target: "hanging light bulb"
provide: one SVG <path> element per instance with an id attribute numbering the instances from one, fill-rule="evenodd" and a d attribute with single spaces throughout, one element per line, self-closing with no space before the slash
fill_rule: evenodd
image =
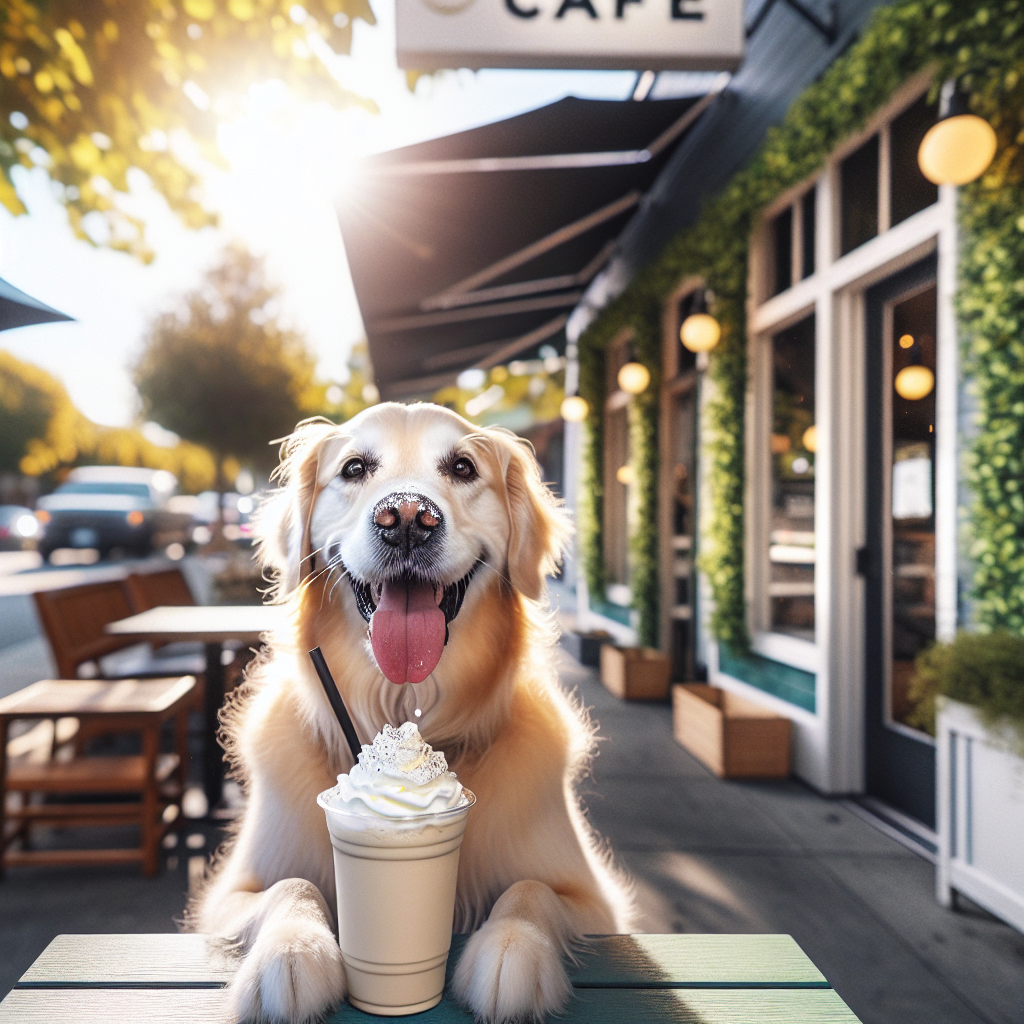
<path id="1" fill-rule="evenodd" d="M 589 408 L 587 402 L 581 397 L 577 395 L 573 395 L 565 398 L 561 404 L 560 411 L 561 416 L 566 422 L 575 423 L 581 422 L 586 419 L 589 412 Z"/>
<path id="2" fill-rule="evenodd" d="M 817 447 L 817 434 L 816 425 L 812 425 L 804 431 L 802 438 L 802 445 L 805 451 L 815 454 Z"/>
<path id="3" fill-rule="evenodd" d="M 721 333 L 721 326 L 714 317 L 707 313 L 696 313 L 689 316 L 684 320 L 680 330 L 680 339 L 685 348 L 694 353 L 707 352 L 714 348 L 720 339 Z"/>
<path id="4" fill-rule="evenodd" d="M 702 290 L 694 297 L 689 315 L 684 319 L 680 328 L 680 340 L 684 347 L 695 353 L 708 352 L 716 346 L 721 336 L 721 327 L 717 320 L 708 311 L 708 303 L 713 300 L 713 293 L 707 290 Z"/>
<path id="5" fill-rule="evenodd" d="M 995 131 L 987 121 L 969 111 L 966 97 L 959 89 L 953 88 L 946 113 L 928 130 L 919 147 L 918 162 L 923 175 L 934 184 L 963 185 L 979 178 L 989 166 L 995 154 L 997 143 Z"/>
<path id="6" fill-rule="evenodd" d="M 635 481 L 635 472 L 632 465 L 627 464 L 618 468 L 616 472 L 616 478 L 618 482 L 626 486 L 632 485 Z"/>
<path id="7" fill-rule="evenodd" d="M 623 365 L 617 374 L 617 383 L 621 389 L 629 394 L 638 395 L 646 390 L 650 382 L 650 372 L 642 363 L 631 361 Z"/>
<path id="8" fill-rule="evenodd" d="M 894 381 L 895 390 L 900 397 L 910 401 L 920 400 L 930 394 L 934 386 L 935 379 L 933 371 L 922 364 L 911 364 L 900 370 Z"/>

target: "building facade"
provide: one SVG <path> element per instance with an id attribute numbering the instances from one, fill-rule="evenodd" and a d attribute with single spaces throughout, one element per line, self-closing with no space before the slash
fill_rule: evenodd
<path id="1" fill-rule="evenodd" d="M 570 319 L 569 340 L 579 361 L 579 388 L 592 414 L 566 441 L 582 468 L 575 496 L 583 534 L 577 567 L 582 622 L 668 652 L 678 679 L 707 678 L 792 718 L 795 772 L 823 792 L 865 794 L 890 808 L 894 818 L 927 836 L 935 821 L 935 743 L 915 685 L 914 658 L 935 640 L 951 638 L 960 627 L 1024 629 L 1024 506 L 1020 500 L 1024 402 L 1024 197 L 1021 148 L 1024 23 L 1019 5 L 905 3 L 840 5 L 831 37 L 778 5 L 773 40 L 752 48 L 745 67 L 656 184 L 651 205 L 626 230 L 619 254 Z M 918 145 L 938 118 L 954 81 L 997 132 L 996 158 L 980 180 L 961 188 L 933 185 L 918 168 Z M 704 307 L 719 320 L 722 339 L 711 352 L 694 355 L 679 343 L 681 323 Z M 764 92 L 779 55 L 802 32 L 805 45 L 767 105 L 747 96 Z M 652 383 L 638 396 L 618 388 L 618 370 L 630 360 L 647 366 Z"/>

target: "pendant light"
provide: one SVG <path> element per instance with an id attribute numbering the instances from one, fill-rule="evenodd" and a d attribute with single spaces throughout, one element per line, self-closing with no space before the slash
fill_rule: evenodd
<path id="1" fill-rule="evenodd" d="M 695 294 L 691 312 L 683 321 L 680 330 L 680 340 L 684 347 L 695 353 L 709 352 L 718 344 L 721 336 L 721 328 L 719 322 L 708 311 L 708 305 L 714 301 L 714 295 L 710 290 L 702 289 Z"/>
<path id="2" fill-rule="evenodd" d="M 646 390 L 650 382 L 650 372 L 643 364 L 631 359 L 620 368 L 617 377 L 617 381 L 619 388 L 631 395 L 639 395 Z"/>
<path id="3" fill-rule="evenodd" d="M 934 184 L 962 185 L 978 179 L 989 166 L 995 154 L 997 143 L 995 131 L 986 120 L 970 112 L 967 97 L 959 88 L 952 86 L 943 91 L 949 93 L 945 113 L 928 131 L 921 142 L 918 153 L 918 162 L 923 175 Z"/>
<path id="4" fill-rule="evenodd" d="M 560 413 L 563 420 L 570 423 L 579 423 L 586 419 L 589 412 L 589 408 L 587 402 L 581 397 L 577 395 L 573 395 L 565 398 L 561 404 Z"/>
<path id="5" fill-rule="evenodd" d="M 897 373 L 894 382 L 894 387 L 898 395 L 902 398 L 909 401 L 918 401 L 930 394 L 934 388 L 935 378 L 933 371 L 922 363 L 921 350 L 920 345 L 915 339 L 909 347 L 910 363 Z M 905 348 L 904 339 L 910 336 L 906 335 L 900 338 L 900 345 Z"/>

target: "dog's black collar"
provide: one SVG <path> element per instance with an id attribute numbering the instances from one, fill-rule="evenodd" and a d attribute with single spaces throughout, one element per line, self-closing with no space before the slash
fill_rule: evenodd
<path id="1" fill-rule="evenodd" d="M 449 640 L 448 625 L 460 612 L 470 581 L 481 563 L 477 562 L 463 578 L 445 587 L 439 606 L 445 617 L 446 630 L 445 645 Z M 371 584 L 359 581 L 349 577 L 358 610 L 368 624 L 376 609 L 376 604 L 373 599 Z"/>

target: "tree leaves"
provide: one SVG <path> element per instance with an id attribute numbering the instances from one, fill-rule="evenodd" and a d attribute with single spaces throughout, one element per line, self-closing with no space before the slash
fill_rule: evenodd
<path id="1" fill-rule="evenodd" d="M 13 187 L 11 168 L 45 166 L 67 208 L 75 234 L 94 242 L 99 235 L 85 233 L 85 217 L 92 212 L 107 220 L 107 245 L 147 261 L 152 258 L 140 223 L 117 209 L 117 193 L 126 192 L 128 168 L 141 168 L 186 225 L 196 228 L 215 223 L 215 217 L 203 204 L 200 178 L 179 154 L 175 140 L 189 137 L 209 160 L 218 161 L 216 142 L 217 119 L 231 114 L 250 83 L 280 78 L 303 97 L 375 110 L 374 104 L 340 87 L 308 41 L 316 39 L 340 52 L 348 52 L 353 19 L 375 22 L 367 0 L 310 0 L 303 6 L 284 0 L 10 0 L 0 7 L 0 202 L 15 215 L 26 212 Z"/>

